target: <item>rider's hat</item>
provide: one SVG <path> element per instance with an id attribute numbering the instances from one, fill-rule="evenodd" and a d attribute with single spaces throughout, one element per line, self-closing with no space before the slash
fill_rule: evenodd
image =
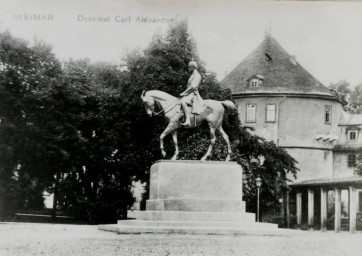
<path id="1" fill-rule="evenodd" d="M 193 67 L 198 68 L 198 65 L 196 61 L 193 60 L 188 63 L 188 67 Z"/>

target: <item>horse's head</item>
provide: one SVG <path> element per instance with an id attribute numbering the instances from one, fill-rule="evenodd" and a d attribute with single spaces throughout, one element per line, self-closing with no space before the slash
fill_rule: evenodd
<path id="1" fill-rule="evenodd" d="M 145 91 L 143 91 L 141 97 L 141 98 L 143 102 L 147 113 L 149 117 L 153 117 L 152 116 L 154 112 L 155 101 L 154 98 L 146 95 Z"/>

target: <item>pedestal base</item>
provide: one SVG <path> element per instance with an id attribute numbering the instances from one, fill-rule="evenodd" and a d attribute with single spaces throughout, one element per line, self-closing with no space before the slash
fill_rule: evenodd
<path id="1" fill-rule="evenodd" d="M 140 220 L 157 221 L 175 221 L 208 222 L 230 222 L 251 223 L 255 223 L 255 214 L 251 213 L 239 212 L 196 212 L 174 211 L 128 211 L 128 217 L 134 219 Z"/>
<path id="2" fill-rule="evenodd" d="M 168 161 L 164 160 L 155 163 L 151 168 L 150 179 L 150 198 L 146 203 L 146 211 L 128 211 L 128 217 L 137 220 L 120 220 L 117 225 L 101 225 L 98 229 L 120 233 L 176 233 L 199 234 L 248 234 L 269 235 L 285 233 L 278 231 L 276 224 L 255 223 L 255 214 L 245 212 L 245 205 L 242 201 L 242 168 L 234 162 L 211 162 L 189 161 Z"/>
<path id="3" fill-rule="evenodd" d="M 146 203 L 146 209 L 153 211 L 189 211 L 206 212 L 217 211 L 226 212 L 241 211 L 245 211 L 245 203 L 240 200 L 215 199 L 214 199 L 158 199 L 154 200 L 148 200 Z"/>

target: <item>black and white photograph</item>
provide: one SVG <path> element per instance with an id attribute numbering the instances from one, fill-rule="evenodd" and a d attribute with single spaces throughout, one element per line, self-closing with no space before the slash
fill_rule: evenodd
<path id="1" fill-rule="evenodd" d="M 0 0 L 0 255 L 89 256 L 93 255 L 116 256 L 152 255 L 163 256 L 219 255 L 256 256 L 321 256 L 362 256 L 362 1 L 263 1 L 213 0 L 209 1 L 171 0 Z"/>

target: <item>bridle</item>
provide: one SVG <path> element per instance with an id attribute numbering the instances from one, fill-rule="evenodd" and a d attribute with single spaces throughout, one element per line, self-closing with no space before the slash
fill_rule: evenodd
<path id="1" fill-rule="evenodd" d="M 147 108 L 148 108 L 152 111 L 152 115 L 157 116 L 161 115 L 163 113 L 165 114 L 172 110 L 172 109 L 178 105 L 180 105 L 180 103 L 176 103 L 172 105 L 171 106 L 164 109 L 163 109 L 161 105 L 158 101 L 154 99 L 154 104 L 150 105 L 148 101 L 145 101 L 143 102 Z M 160 109 L 161 107 L 161 111 L 157 112 L 154 111 L 154 108 L 155 104 L 155 102 Z"/>

